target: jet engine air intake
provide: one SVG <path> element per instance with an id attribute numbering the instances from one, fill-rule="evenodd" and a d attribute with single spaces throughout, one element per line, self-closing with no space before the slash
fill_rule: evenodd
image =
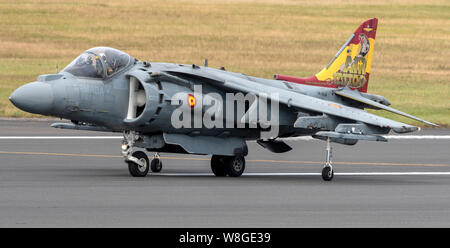
<path id="1" fill-rule="evenodd" d="M 139 117 L 142 113 L 145 108 L 147 96 L 143 86 L 142 85 L 139 81 L 139 80 L 132 76 L 130 78 L 129 84 L 129 101 L 127 115 L 126 119 L 130 120 Z"/>

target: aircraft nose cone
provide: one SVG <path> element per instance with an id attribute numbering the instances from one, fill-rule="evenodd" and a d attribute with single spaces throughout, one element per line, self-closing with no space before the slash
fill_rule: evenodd
<path id="1" fill-rule="evenodd" d="M 38 82 L 33 82 L 24 85 L 15 90 L 10 96 L 9 99 L 15 106 L 24 111 L 32 113 L 41 114 L 45 115 L 50 113 L 53 103 L 53 94 L 51 85 L 46 83 Z"/>

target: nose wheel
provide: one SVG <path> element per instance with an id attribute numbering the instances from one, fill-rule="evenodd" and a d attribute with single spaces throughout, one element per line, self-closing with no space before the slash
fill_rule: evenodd
<path id="1" fill-rule="evenodd" d="M 332 151 L 330 138 L 327 139 L 327 144 L 326 153 L 327 153 L 326 157 L 326 161 L 325 165 L 322 170 L 322 177 L 324 181 L 330 181 L 333 179 L 334 173 L 332 165 Z"/>
<path id="2" fill-rule="evenodd" d="M 144 152 L 140 151 L 135 151 L 137 152 L 132 153 L 132 156 L 138 160 L 138 163 L 137 163 L 133 161 L 127 161 L 128 165 L 129 173 L 134 177 L 144 177 L 148 174 L 149 168 L 149 160 L 147 156 Z"/>
<path id="3" fill-rule="evenodd" d="M 124 131 L 123 134 L 122 150 L 122 154 L 124 158 L 126 163 L 128 164 L 128 168 L 131 176 L 136 177 L 144 177 L 148 174 L 149 168 L 152 172 L 156 173 L 162 171 L 162 163 L 160 158 L 159 153 L 155 153 L 150 163 L 146 153 L 142 151 L 133 151 L 134 145 L 136 141 L 140 138 L 138 133 L 134 131 Z"/>

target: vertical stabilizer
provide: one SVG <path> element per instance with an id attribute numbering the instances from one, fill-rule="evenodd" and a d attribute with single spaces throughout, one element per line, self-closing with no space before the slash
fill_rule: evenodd
<path id="1" fill-rule="evenodd" d="M 378 21 L 377 17 L 363 22 L 349 38 L 345 44 L 341 48 L 326 67 L 312 77 L 303 78 L 283 75 L 275 75 L 276 79 L 298 83 L 326 87 L 339 88 L 347 85 L 352 89 L 356 89 L 362 92 L 367 92 L 369 78 L 377 27 Z"/>

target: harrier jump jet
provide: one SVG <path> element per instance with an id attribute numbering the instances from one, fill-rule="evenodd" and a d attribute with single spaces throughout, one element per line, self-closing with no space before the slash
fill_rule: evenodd
<path id="1" fill-rule="evenodd" d="M 106 47 L 95 47 L 84 52 L 59 73 L 39 76 L 37 81 L 23 85 L 11 94 L 10 101 L 19 108 L 28 112 L 71 120 L 71 123 L 55 123 L 51 125 L 56 128 L 113 132 L 123 132 L 122 153 L 131 175 L 137 177 L 145 177 L 149 170 L 159 172 L 162 167 L 159 152 L 211 155 L 211 170 L 217 176 L 239 177 L 245 169 L 245 157 L 248 153 L 246 141 L 253 140 L 271 152 L 282 153 L 292 149 L 282 138 L 308 135 L 326 142 L 326 161 L 322 171 L 323 180 L 330 181 L 334 176 L 331 158 L 331 142 L 354 146 L 359 140 L 374 141 L 387 141 L 382 135 L 391 132 L 403 133 L 417 131 L 418 127 L 398 122 L 369 113 L 365 109 L 386 110 L 431 125 L 436 125 L 390 107 L 389 101 L 381 96 L 367 93 L 378 19 L 374 18 L 363 22 L 350 37 L 325 68 L 313 76 L 304 78 L 276 74 L 274 79 L 265 79 L 208 67 L 205 60 L 205 66 L 140 61 L 121 51 Z M 155 154 L 150 164 L 144 149 Z M 265 102 L 266 110 L 261 112 L 263 105 L 259 102 Z M 236 96 L 244 96 L 243 101 L 238 101 Z"/>

